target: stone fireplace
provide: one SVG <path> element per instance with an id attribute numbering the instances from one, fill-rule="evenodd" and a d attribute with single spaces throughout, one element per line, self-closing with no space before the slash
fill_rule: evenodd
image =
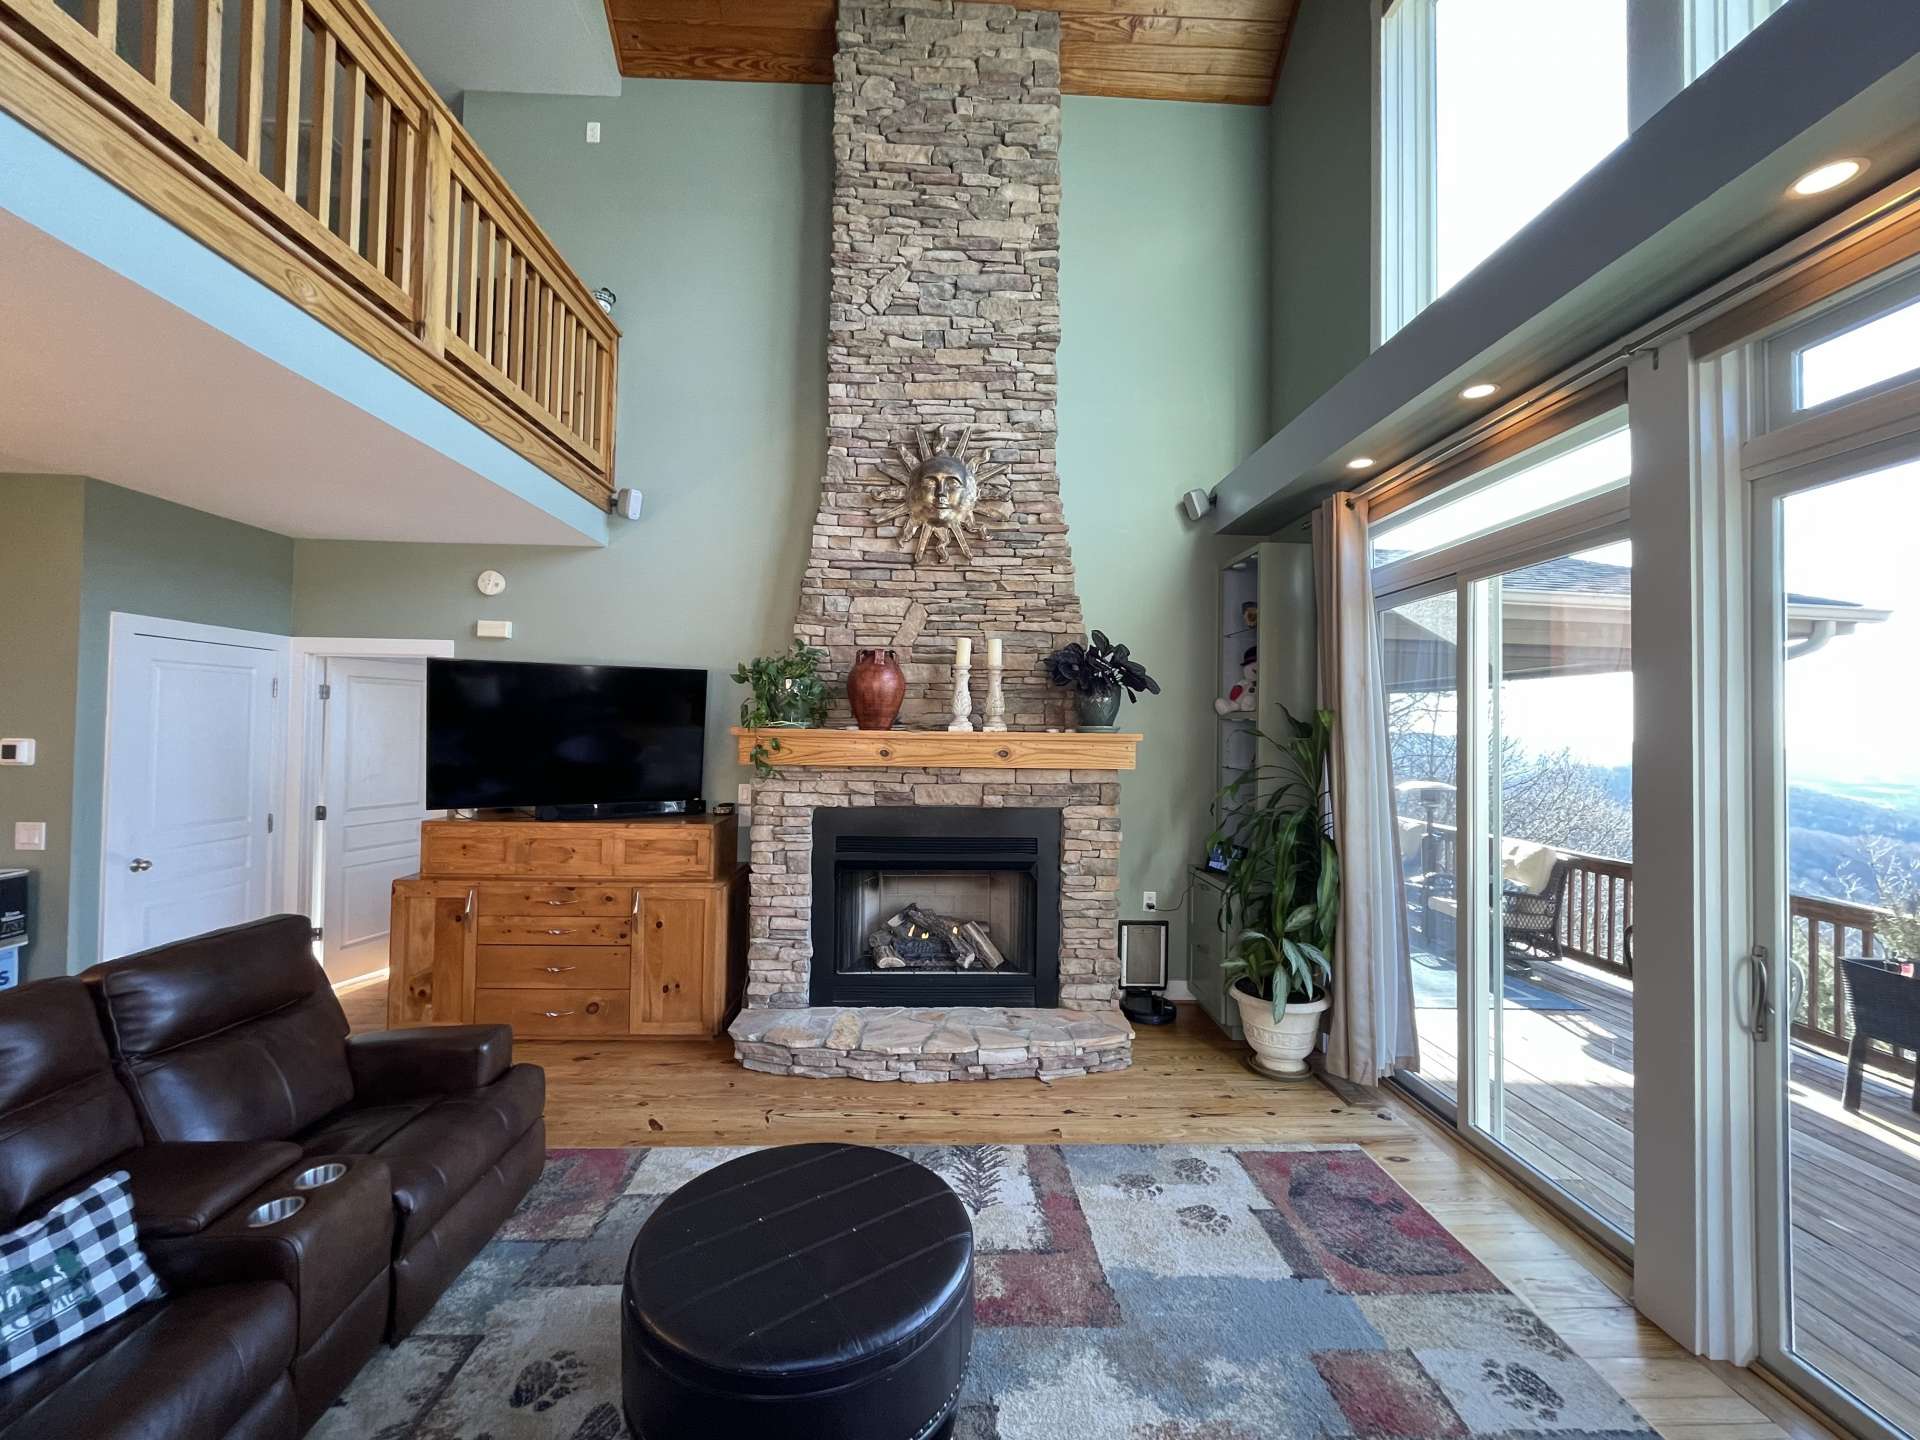
<path id="1" fill-rule="evenodd" d="M 1077 745 L 1065 726 L 1066 703 L 1045 681 L 1044 656 L 1085 633 L 1055 466 L 1059 276 L 1059 15 L 945 0 L 841 1 L 834 89 L 834 181 L 827 464 L 797 611 L 795 636 L 822 651 L 835 697 L 860 648 L 896 650 L 909 686 L 897 731 L 789 731 L 774 777 L 753 785 L 747 1006 L 731 1029 L 742 1064 L 779 1073 L 898 1080 L 1073 1075 L 1127 1065 L 1132 1035 L 1117 1009 L 1118 771 L 1132 766 L 1132 746 Z M 1013 523 L 974 540 L 972 552 L 915 558 L 903 549 L 897 525 L 879 523 L 895 486 L 878 468 L 894 445 L 934 426 L 963 431 L 1010 480 Z M 1006 735 L 946 735 L 953 642 L 993 635 L 1005 642 Z M 942 925 L 964 933 L 953 945 L 930 944 Z M 826 724 L 851 721 L 841 697 Z M 928 858 L 911 884 L 913 845 Z M 974 671 L 975 722 L 986 677 Z M 1006 840 L 1031 842 L 1032 855 L 1013 854 Z"/>

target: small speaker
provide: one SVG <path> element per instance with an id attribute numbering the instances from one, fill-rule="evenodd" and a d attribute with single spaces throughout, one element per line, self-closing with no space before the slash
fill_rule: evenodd
<path id="1" fill-rule="evenodd" d="M 639 489 L 628 487 L 617 491 L 615 499 L 615 511 L 620 517 L 630 521 L 637 520 L 641 514 L 643 502 L 643 494 Z"/>
<path id="2" fill-rule="evenodd" d="M 1197 488 L 1188 491 L 1182 498 L 1182 504 L 1189 518 L 1195 521 L 1202 519 L 1212 508 L 1214 501 L 1213 495 L 1205 490 Z"/>

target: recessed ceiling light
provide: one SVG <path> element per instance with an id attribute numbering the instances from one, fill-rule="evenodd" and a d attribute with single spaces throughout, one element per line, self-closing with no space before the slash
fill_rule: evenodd
<path id="1" fill-rule="evenodd" d="M 1349 460 L 1346 465 L 1347 470 L 1359 471 L 1372 468 L 1377 462 L 1371 457 L 1361 456 Z"/>
<path id="2" fill-rule="evenodd" d="M 1467 400 L 1476 400 L 1488 397 L 1496 393 L 1499 387 L 1495 384 L 1487 382 L 1480 382 L 1468 386 L 1460 392 L 1461 398 Z"/>
<path id="3" fill-rule="evenodd" d="M 1855 158 L 1848 158 L 1822 165 L 1804 174 L 1791 188 L 1791 193 L 1797 196 L 1813 196 L 1833 190 L 1853 179 L 1867 168 L 1867 160 Z"/>

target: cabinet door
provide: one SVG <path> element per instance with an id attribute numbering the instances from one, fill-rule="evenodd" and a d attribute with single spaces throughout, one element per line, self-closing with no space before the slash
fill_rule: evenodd
<path id="1" fill-rule="evenodd" d="M 636 996 L 634 1029 L 656 1033 L 709 1034 L 715 1021 L 708 1000 L 708 898 L 703 895 L 643 893 L 635 939 L 634 991 Z"/>
<path id="2" fill-rule="evenodd" d="M 467 887 L 403 881 L 394 885 L 388 999 L 389 1027 L 466 1023 L 470 1012 L 469 989 L 475 950 L 476 927 L 473 922 L 471 892 Z"/>

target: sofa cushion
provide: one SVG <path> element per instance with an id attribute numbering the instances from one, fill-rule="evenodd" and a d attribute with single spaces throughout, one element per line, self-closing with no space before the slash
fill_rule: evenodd
<path id="1" fill-rule="evenodd" d="M 115 1171 L 53 1207 L 41 1218 L 0 1236 L 0 1378 L 17 1373 L 161 1293 L 160 1284 L 139 1247 L 133 1217 L 133 1204 L 126 1171 Z"/>
<path id="2" fill-rule="evenodd" d="M 1546 891 L 1558 853 L 1548 846 L 1522 840 L 1507 839 L 1503 843 L 1501 852 L 1503 880 L 1529 894 L 1540 894 Z"/>
<path id="3" fill-rule="evenodd" d="M 295 1139 L 306 1155 L 339 1154 L 372 1154 L 384 1142 L 434 1104 L 432 1098 L 415 1101 L 345 1110 L 300 1133 Z"/>
<path id="4" fill-rule="evenodd" d="M 0 1380 L 0 1440 L 83 1436 L 90 1440 L 149 1440 L 156 1435 L 222 1438 L 285 1373 L 294 1353 L 294 1298 L 283 1285 L 261 1283 L 193 1290 L 142 1305 L 17 1375 Z"/>
<path id="5" fill-rule="evenodd" d="M 141 1140 L 133 1106 L 116 1079 L 86 989 L 77 979 L 63 977 L 39 981 L 0 995 L 0 1228 L 10 1227 L 22 1215 L 44 1208 L 43 1200 L 104 1166 Z"/>
<path id="6" fill-rule="evenodd" d="M 282 916 L 231 928 L 94 967 L 83 977 L 92 988 L 113 1053 L 148 1136 L 165 1141 L 256 1141 L 288 1138 L 349 1103 L 354 1092 L 346 1057 L 347 1022 L 311 950 L 310 927 L 303 917 Z"/>
<path id="7" fill-rule="evenodd" d="M 394 1253 L 404 1254 L 541 1118 L 544 1108 L 544 1072 L 538 1066 L 514 1065 L 492 1085 L 408 1107 L 386 1106 L 365 1112 L 351 1112 L 301 1137 L 309 1153 L 370 1153 L 385 1161 L 390 1171 L 399 1224 Z M 390 1123 L 402 1109 L 412 1110 L 397 1126 Z M 356 1135 L 353 1123 L 363 1119 L 369 1122 Z"/>

